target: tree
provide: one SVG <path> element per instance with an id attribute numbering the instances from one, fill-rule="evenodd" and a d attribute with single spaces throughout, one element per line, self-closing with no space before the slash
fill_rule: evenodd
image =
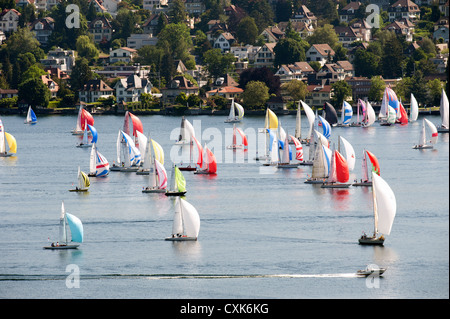
<path id="1" fill-rule="evenodd" d="M 239 23 L 237 27 L 236 34 L 239 41 L 240 42 L 246 44 L 254 44 L 258 35 L 258 29 L 256 24 L 254 18 L 247 16 L 242 19 Z"/>
<path id="2" fill-rule="evenodd" d="M 75 62 L 75 65 L 73 69 L 71 74 L 70 81 L 71 88 L 73 91 L 77 91 L 81 89 L 87 81 L 91 80 L 93 78 L 93 74 L 88 64 L 88 61 L 84 58 L 77 58 Z"/>
<path id="3" fill-rule="evenodd" d="M 187 14 L 185 8 L 184 3 L 180 0 L 173 0 L 169 14 L 172 18 L 171 24 L 172 23 L 183 23 L 186 19 Z"/>
<path id="4" fill-rule="evenodd" d="M 381 62 L 382 68 L 382 73 L 384 78 L 395 78 L 402 77 L 402 69 L 404 57 L 403 56 L 403 49 L 399 41 L 396 37 L 392 37 L 387 40 L 383 48 L 383 54 Z"/>
<path id="5" fill-rule="evenodd" d="M 90 60 L 98 58 L 99 52 L 95 45 L 87 35 L 82 35 L 77 38 L 76 45 L 76 49 L 79 57 L 83 57 L 90 61 Z"/>
<path id="6" fill-rule="evenodd" d="M 304 49 L 299 42 L 289 38 L 284 38 L 279 41 L 274 48 L 275 57 L 274 62 L 275 67 L 278 67 L 283 64 L 292 64 L 300 61 L 304 61 L 306 57 Z"/>
<path id="7" fill-rule="evenodd" d="M 187 67 L 187 62 L 192 59 L 192 58 L 189 52 L 193 47 L 189 29 L 186 25 L 182 23 L 176 24 L 169 24 L 164 27 L 161 31 L 158 36 L 158 40 L 157 47 L 162 49 L 169 54 L 171 54 L 174 60 L 181 59 Z"/>
<path id="8" fill-rule="evenodd" d="M 250 81 L 246 86 L 245 91 L 241 95 L 243 102 L 246 106 L 257 108 L 265 107 L 264 106 L 269 97 L 269 90 L 265 83 L 260 81 Z"/>
<path id="9" fill-rule="evenodd" d="M 357 49 L 353 63 L 355 68 L 355 75 L 358 76 L 371 77 L 375 75 L 379 74 L 379 65 L 381 58 L 373 53 L 363 49 Z"/>
<path id="10" fill-rule="evenodd" d="M 339 43 L 339 40 L 337 35 L 334 30 L 333 26 L 329 24 L 326 24 L 322 27 L 318 27 L 314 32 L 307 40 L 308 41 L 310 45 L 317 44 L 322 44 L 326 43 L 330 45 L 331 48 L 335 49 Z"/>
<path id="11" fill-rule="evenodd" d="M 18 100 L 24 100 L 32 106 L 38 106 L 47 107 L 48 105 L 51 94 L 49 90 L 39 77 L 35 77 L 27 80 L 23 82 L 19 85 L 18 92 Z"/>
<path id="12" fill-rule="evenodd" d="M 282 90 L 285 90 L 289 96 L 291 96 L 294 101 L 303 100 L 305 100 L 305 98 L 308 92 L 307 87 L 307 85 L 302 81 L 295 79 L 281 85 Z"/>
<path id="13" fill-rule="evenodd" d="M 231 53 L 222 54 L 220 49 L 212 49 L 204 53 L 203 57 L 206 68 L 212 77 L 217 77 L 229 72 L 234 69 L 233 64 L 236 59 Z"/>
<path id="14" fill-rule="evenodd" d="M 273 94 L 278 95 L 279 93 L 281 84 L 279 76 L 274 76 L 273 72 L 267 67 L 263 67 L 261 68 L 250 68 L 245 70 L 240 74 L 239 85 L 240 88 L 245 89 L 248 82 L 253 81 L 260 81 L 264 83 L 269 89 L 269 94 Z"/>
<path id="15" fill-rule="evenodd" d="M 44 58 L 44 51 L 39 47 L 40 45 L 36 39 L 33 32 L 32 32 L 26 27 L 24 28 L 20 28 L 9 37 L 6 43 L 9 55 L 10 61 L 15 61 L 20 53 L 25 53 L 29 52 L 34 55 L 35 59 L 38 60 Z"/>
<path id="16" fill-rule="evenodd" d="M 343 104 L 343 101 L 352 96 L 352 91 L 351 87 L 347 82 L 343 81 L 338 81 L 332 84 L 332 89 L 333 97 L 331 98 L 332 104 L 333 104 L 335 108 L 337 108 Z"/>
<path id="17" fill-rule="evenodd" d="M 383 80 L 380 76 L 373 76 L 371 79 L 371 86 L 369 91 L 368 98 L 371 101 L 381 101 L 385 87 L 385 83 Z"/>

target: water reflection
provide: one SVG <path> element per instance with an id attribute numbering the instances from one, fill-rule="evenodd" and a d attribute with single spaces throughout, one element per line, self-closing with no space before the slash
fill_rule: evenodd
<path id="1" fill-rule="evenodd" d="M 176 256 L 188 262 L 193 261 L 199 260 L 201 257 L 201 245 L 199 241 L 173 241 L 171 242 L 172 250 Z"/>

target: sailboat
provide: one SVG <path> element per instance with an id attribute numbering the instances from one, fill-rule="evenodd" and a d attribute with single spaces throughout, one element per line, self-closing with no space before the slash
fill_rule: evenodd
<path id="1" fill-rule="evenodd" d="M 328 140 L 331 136 L 331 126 L 328 122 L 327 120 L 320 116 L 317 117 L 319 118 L 321 124 L 322 124 L 323 134 Z"/>
<path id="2" fill-rule="evenodd" d="M 448 98 L 444 89 L 442 89 L 440 104 L 441 125 L 438 126 L 437 129 L 439 133 L 449 133 L 449 102 Z"/>
<path id="3" fill-rule="evenodd" d="M 132 138 L 122 130 L 119 130 L 118 137 L 116 143 L 117 161 L 117 165 L 114 163 L 110 170 L 112 171 L 135 172 L 138 170 L 141 159 L 141 154 L 139 150 L 135 145 Z"/>
<path id="4" fill-rule="evenodd" d="M 8 133 L 4 130 L 4 127 L 2 122 L 0 118 L 0 157 L 6 157 L 11 156 L 17 152 L 17 143 L 15 138 L 12 134 Z"/>
<path id="5" fill-rule="evenodd" d="M 399 107 L 399 101 L 397 96 L 395 92 L 390 88 L 386 86 L 383 96 L 382 102 L 379 113 L 380 125 L 384 126 L 388 126 L 394 123 L 397 116 L 397 111 Z"/>
<path id="6" fill-rule="evenodd" d="M 232 145 L 227 146 L 228 149 L 239 149 L 246 148 L 248 147 L 248 143 L 246 135 L 245 135 L 241 129 L 237 128 L 235 124 L 233 126 L 233 130 Z M 240 136 L 242 141 L 242 144 L 237 144 L 237 134 L 238 132 Z"/>
<path id="7" fill-rule="evenodd" d="M 397 208 L 395 195 L 394 193 L 386 181 L 374 172 L 372 172 L 373 190 L 373 200 L 374 222 L 374 234 L 370 237 L 364 234 L 359 240 L 359 244 L 366 245 L 384 245 L 385 236 L 390 234 L 392 226 L 396 213 Z"/>
<path id="8" fill-rule="evenodd" d="M 77 217 L 71 214 L 65 212 L 64 202 L 62 202 L 61 209 L 60 221 L 59 232 L 59 242 L 53 243 L 49 246 L 45 246 L 42 248 L 47 249 L 55 250 L 64 249 L 77 249 L 83 241 L 83 234 L 84 236 L 83 226 L 81 220 Z"/>
<path id="9" fill-rule="evenodd" d="M 278 118 L 274 112 L 268 108 L 267 107 L 266 111 L 264 128 L 257 131 L 260 133 L 264 133 L 265 137 L 265 154 L 261 156 L 258 156 L 258 152 L 256 155 L 255 160 L 269 160 L 270 158 L 269 154 L 269 150 L 271 147 L 270 141 L 269 143 L 270 137 L 269 130 L 278 128 Z"/>
<path id="10" fill-rule="evenodd" d="M 165 238 L 165 240 L 170 241 L 195 241 L 197 240 L 200 228 L 200 218 L 198 213 L 195 207 L 191 204 L 185 200 L 181 198 L 175 198 L 175 212 L 174 216 L 172 229 L 172 233 L 170 237 Z"/>
<path id="11" fill-rule="evenodd" d="M 96 143 L 93 143 L 92 145 L 90 157 L 90 173 L 87 175 L 90 177 L 103 177 L 108 175 L 109 171 L 109 163 L 105 157 L 97 150 Z"/>
<path id="12" fill-rule="evenodd" d="M 297 108 L 296 116 L 296 120 L 295 122 L 296 124 L 294 136 L 298 141 L 299 141 L 303 140 L 301 138 L 301 101 L 299 100 Z M 294 141 L 295 140 L 291 139 L 290 143 L 294 143 Z"/>
<path id="13" fill-rule="evenodd" d="M 296 149 L 296 158 L 299 162 L 303 162 L 304 161 L 303 154 L 303 148 L 301 142 L 295 137 L 291 135 L 289 135 L 290 138 L 294 145 L 295 145 Z"/>
<path id="14" fill-rule="evenodd" d="M 323 145 L 321 139 L 317 139 L 317 145 L 316 145 L 311 177 L 308 177 L 304 183 L 311 184 L 323 184 L 328 177 L 329 173 L 330 165 L 331 151 L 328 147 Z"/>
<path id="15" fill-rule="evenodd" d="M 366 106 L 367 110 L 366 111 L 366 115 L 363 120 L 362 125 L 364 127 L 368 127 L 372 125 L 376 120 L 376 115 L 374 110 L 370 103 L 371 102 L 366 101 Z"/>
<path id="16" fill-rule="evenodd" d="M 77 118 L 76 127 L 72 132 L 73 135 L 83 135 L 86 123 L 90 125 L 94 125 L 94 120 L 93 116 L 80 105 L 78 114 Z"/>
<path id="17" fill-rule="evenodd" d="M 363 150 L 362 163 L 362 177 L 360 181 L 361 182 L 354 181 L 356 182 L 351 185 L 356 186 L 372 186 L 372 182 L 373 181 L 369 180 L 368 169 L 367 159 L 368 157 L 372 167 L 371 171 L 376 173 L 376 174 L 380 175 L 380 168 L 378 160 L 374 154 L 366 150 Z"/>
<path id="18" fill-rule="evenodd" d="M 181 121 L 180 132 L 178 139 L 175 143 L 175 144 L 179 145 L 188 144 L 192 143 L 192 141 L 191 137 L 196 135 L 195 134 L 194 129 L 191 123 L 183 116 Z"/>
<path id="19" fill-rule="evenodd" d="M 183 175 L 176 165 L 173 165 L 173 167 L 170 186 L 169 185 L 169 189 L 166 190 L 165 195 L 168 196 L 181 196 L 185 195 L 186 191 L 186 183 L 185 179 Z"/>
<path id="20" fill-rule="evenodd" d="M 320 186 L 323 188 L 347 188 L 352 184 L 346 183 L 349 179 L 349 170 L 347 162 L 343 156 L 336 150 L 333 151 L 331 161 L 329 175 L 327 181 Z"/>
<path id="21" fill-rule="evenodd" d="M 301 140 L 299 141 L 305 144 L 310 144 L 310 139 L 313 133 L 313 130 L 316 117 L 310 106 L 305 103 L 306 102 L 301 101 L 301 103 L 302 105 L 308 120 L 309 126 L 308 136 L 305 140 Z"/>
<path id="22" fill-rule="evenodd" d="M 25 124 L 33 124 L 37 123 L 37 118 L 35 114 L 35 113 L 31 107 L 32 106 L 29 106 L 26 119 L 24 121 Z"/>
<path id="23" fill-rule="evenodd" d="M 413 146 L 413 149 L 431 149 L 433 148 L 433 144 L 436 144 L 438 139 L 438 131 L 435 125 L 431 122 L 425 118 L 423 120 L 421 132 L 419 140 L 419 142 L 417 145 Z M 431 136 L 429 141 L 430 143 L 431 144 L 427 144 L 426 135 L 426 128 L 425 123 L 428 127 L 431 132 Z"/>
<path id="24" fill-rule="evenodd" d="M 227 118 L 224 122 L 227 123 L 234 123 L 239 122 L 243 119 L 244 115 L 244 108 L 239 104 L 234 101 L 234 99 L 233 97 L 230 109 L 230 112 Z M 236 117 L 236 109 L 238 113 Z"/>
<path id="25" fill-rule="evenodd" d="M 78 167 L 77 183 L 78 185 L 75 189 L 71 189 L 68 191 L 73 192 L 87 192 L 89 187 L 90 187 L 90 182 L 89 178 L 86 173 L 82 172 L 80 169 L 80 167 Z"/>
<path id="26" fill-rule="evenodd" d="M 337 113 L 335 109 L 329 102 L 325 102 L 324 105 L 323 110 L 325 113 L 324 119 L 332 126 L 336 126 L 338 122 L 338 118 Z"/>
<path id="27" fill-rule="evenodd" d="M 350 126 L 350 122 L 352 118 L 353 114 L 353 110 L 351 105 L 346 101 L 343 101 L 343 103 L 341 111 L 341 123 L 339 123 L 336 125 L 342 127 L 346 127 Z"/>
<path id="28" fill-rule="evenodd" d="M 149 174 L 148 186 L 141 191 L 144 193 L 165 193 L 167 186 L 167 174 L 165 169 L 163 165 L 156 159 L 154 155 L 150 154 Z M 148 146 L 151 152 L 150 142 Z"/>
<path id="29" fill-rule="evenodd" d="M 164 151 L 159 143 L 152 139 L 151 140 L 150 134 L 147 138 L 142 132 L 136 131 L 137 136 L 138 138 L 139 152 L 145 155 L 141 159 L 141 165 L 138 169 L 136 173 L 138 175 L 148 175 L 151 163 L 151 157 L 154 152 L 155 159 L 159 161 L 164 166 Z"/>
<path id="30" fill-rule="evenodd" d="M 79 142 L 81 143 L 76 146 L 80 148 L 85 148 L 90 147 L 97 142 L 98 138 L 98 134 L 97 131 L 94 126 L 92 126 L 86 123 L 84 127 L 84 132 L 82 142 Z M 90 132 L 92 136 L 91 144 L 90 142 L 89 144 L 88 136 L 88 132 Z"/>
<path id="31" fill-rule="evenodd" d="M 404 125 L 408 124 L 408 116 L 406 111 L 401 102 L 400 100 L 399 105 L 399 111 L 397 114 L 397 118 L 396 123 Z"/>
<path id="32" fill-rule="evenodd" d="M 419 112 L 418 102 L 417 101 L 413 94 L 414 93 L 411 93 L 410 100 L 410 116 L 409 121 L 412 122 L 417 120 Z"/>
<path id="33" fill-rule="evenodd" d="M 355 152 L 353 147 L 350 142 L 345 139 L 344 137 L 340 136 L 339 135 L 338 151 L 343 154 L 345 154 L 345 159 L 346 159 L 349 171 L 353 171 L 355 164 L 356 159 L 355 156 Z M 344 152 L 342 151 L 341 150 L 341 141 L 344 148 Z"/>
<path id="34" fill-rule="evenodd" d="M 139 146 L 138 133 L 138 132 L 143 133 L 143 126 L 141 120 L 135 115 L 128 111 L 127 110 L 124 117 L 123 132 L 133 138 L 134 145 L 138 147 Z M 130 121 L 131 118 L 131 123 Z"/>
<path id="35" fill-rule="evenodd" d="M 297 163 L 291 162 L 292 156 L 291 150 L 288 141 L 288 134 L 283 134 L 285 135 L 284 142 L 282 145 L 282 149 L 276 148 L 280 151 L 279 161 L 277 164 L 277 168 L 296 168 L 300 165 Z"/>
<path id="36" fill-rule="evenodd" d="M 202 162 L 200 166 L 194 173 L 195 174 L 216 174 L 217 170 L 217 162 L 215 157 L 211 150 L 205 144 L 203 148 Z"/>
<path id="37" fill-rule="evenodd" d="M 197 167 L 193 164 L 194 148 L 194 143 L 196 144 L 198 156 L 197 165 L 201 167 L 203 156 L 203 148 L 200 143 L 195 137 L 196 136 L 191 136 L 192 141 L 189 146 L 189 163 L 187 166 L 183 166 L 183 164 L 176 166 L 182 171 L 196 171 Z"/>

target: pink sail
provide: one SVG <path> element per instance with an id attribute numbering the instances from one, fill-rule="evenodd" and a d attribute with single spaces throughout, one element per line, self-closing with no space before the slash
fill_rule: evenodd
<path id="1" fill-rule="evenodd" d="M 237 128 L 236 129 L 240 135 L 242 139 L 242 142 L 244 146 L 248 146 L 248 143 L 246 135 L 245 135 L 241 129 Z"/>
<path id="2" fill-rule="evenodd" d="M 296 159 L 300 161 L 303 161 L 303 150 L 301 142 L 298 139 L 291 135 L 289 135 L 289 136 L 294 143 L 296 147 Z"/>
<path id="3" fill-rule="evenodd" d="M 196 144 L 198 149 L 198 156 L 197 165 L 199 165 L 201 167 L 203 160 L 203 149 L 201 145 L 197 139 L 193 136 L 192 137 L 192 138 Z"/>

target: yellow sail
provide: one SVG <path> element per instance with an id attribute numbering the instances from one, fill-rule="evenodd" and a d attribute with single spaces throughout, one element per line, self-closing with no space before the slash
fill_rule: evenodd
<path id="1" fill-rule="evenodd" d="M 274 129 L 278 128 L 278 119 L 275 113 L 269 109 L 267 109 L 265 121 L 265 128 L 268 129 Z"/>
<path id="2" fill-rule="evenodd" d="M 9 146 L 9 152 L 12 153 L 16 153 L 17 151 L 17 145 L 16 140 L 13 135 L 9 134 L 10 133 L 5 132 L 5 136 Z"/>
<path id="3" fill-rule="evenodd" d="M 156 142 L 156 141 L 152 139 L 153 148 L 155 155 L 156 160 L 163 165 L 164 165 L 164 152 L 160 144 Z"/>
<path id="4" fill-rule="evenodd" d="M 88 188 L 90 186 L 90 182 L 89 178 L 85 173 L 81 171 L 82 181 L 83 186 L 86 188 Z"/>
<path id="5" fill-rule="evenodd" d="M 185 179 L 183 175 L 177 166 L 176 168 L 175 166 L 175 179 L 178 191 L 178 192 L 182 192 L 186 191 L 186 183 Z"/>

